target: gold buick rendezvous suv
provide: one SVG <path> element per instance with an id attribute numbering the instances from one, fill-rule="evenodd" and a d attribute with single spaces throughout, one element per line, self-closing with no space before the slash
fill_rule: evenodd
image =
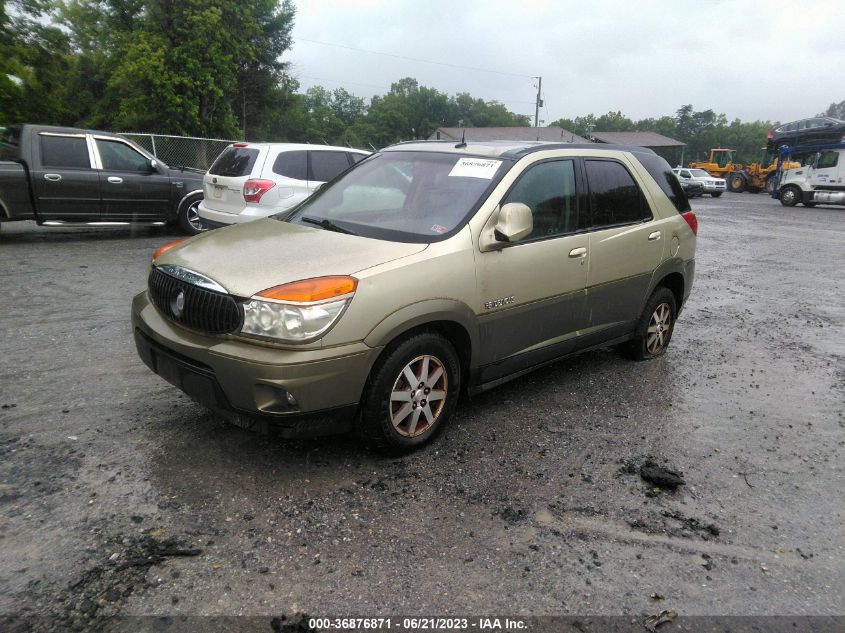
<path id="1" fill-rule="evenodd" d="M 463 143 L 434 141 L 404 143 L 388 147 L 352 167 L 288 213 L 200 235 L 159 248 L 153 257 L 147 290 L 133 298 L 132 315 L 136 345 L 141 358 L 152 370 L 203 404 L 251 420 L 269 420 L 284 436 L 315 435 L 353 430 L 374 446 L 394 452 L 411 450 L 431 440 L 453 414 L 460 392 L 478 393 L 568 354 L 618 343 L 634 359 L 654 358 L 665 351 L 693 281 L 697 220 L 669 164 L 649 150 L 625 146 L 503 142 Z"/>

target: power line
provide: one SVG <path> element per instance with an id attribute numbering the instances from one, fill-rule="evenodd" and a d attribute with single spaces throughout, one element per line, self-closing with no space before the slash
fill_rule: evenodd
<path id="1" fill-rule="evenodd" d="M 345 45 L 314 40 L 306 38 L 298 37 L 294 41 L 302 41 L 327 46 L 335 47 L 355 51 L 390 57 L 400 59 L 454 68 L 501 75 L 525 78 L 533 78 L 532 76 L 474 67 L 411 57 L 390 53 L 359 48 Z"/>
<path id="2" fill-rule="evenodd" d="M 351 81 L 327 78 L 305 75 L 298 75 L 297 78 L 307 79 L 338 84 L 342 86 L 346 84 L 361 86 L 382 90 L 386 93 L 390 92 L 390 88 L 380 85 L 371 84 Z M 522 100 L 503 99 L 491 98 L 486 101 L 493 101 L 505 104 L 534 104 L 534 101 Z"/>
<path id="3" fill-rule="evenodd" d="M 326 78 L 317 77 L 305 75 L 298 75 L 302 78 L 328 82 L 333 83 L 342 84 L 346 84 L 362 86 L 379 89 L 388 92 L 389 88 L 381 85 L 377 85 L 357 82 L 345 80 L 338 80 Z"/>

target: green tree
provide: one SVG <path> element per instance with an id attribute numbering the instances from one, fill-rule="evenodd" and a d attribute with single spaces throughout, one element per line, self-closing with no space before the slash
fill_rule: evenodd
<path id="1" fill-rule="evenodd" d="M 518 127 L 530 125 L 529 117 L 512 113 L 502 104 L 495 101 L 487 102 L 482 99 L 474 98 L 468 93 L 458 93 L 453 100 L 456 110 L 455 116 L 458 120 L 454 124 L 470 127 Z"/>
<path id="2" fill-rule="evenodd" d="M 827 116 L 835 118 L 842 120 L 845 120 L 845 100 L 838 103 L 831 103 L 827 110 L 816 116 Z"/>
<path id="3" fill-rule="evenodd" d="M 290 0 L 180 0 L 70 0 L 63 5 L 62 13 L 69 25 L 76 52 L 76 71 L 71 81 L 85 108 L 80 117 L 85 124 L 100 127 L 210 136 L 238 137 L 266 129 L 271 110 L 284 101 L 284 65 L 278 59 L 289 46 L 294 10 Z"/>
<path id="4" fill-rule="evenodd" d="M 51 4 L 45 0 L 17 0 L 10 2 L 5 2 L 0 9 L 0 125 L 24 121 L 39 121 L 55 123 L 66 123 L 71 117 L 64 98 L 63 89 L 71 62 L 71 51 L 66 33 L 51 23 Z"/>

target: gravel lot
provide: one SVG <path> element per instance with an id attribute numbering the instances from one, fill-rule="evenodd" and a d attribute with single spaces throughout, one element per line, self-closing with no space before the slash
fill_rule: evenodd
<path id="1" fill-rule="evenodd" d="M 633 622 L 666 609 L 689 615 L 841 615 L 845 612 L 844 443 L 845 439 L 845 208 L 786 208 L 762 194 L 730 194 L 693 201 L 700 223 L 695 287 L 666 357 L 636 364 L 607 349 L 557 363 L 460 405 L 456 419 L 432 447 L 402 459 L 379 457 L 349 438 L 282 442 L 219 421 L 148 370 L 135 355 L 129 320 L 130 299 L 143 287 L 151 250 L 172 238 L 158 229 L 46 229 L 30 223 L 2 225 L 0 238 L 0 616 L 31 616 L 29 621 L 6 619 L 9 629 L 127 630 L 106 616 L 252 615 L 257 630 L 280 629 L 273 617 L 411 615 L 625 615 Z M 686 484 L 673 492 L 650 487 L 638 471 L 647 460 L 683 473 Z M 660 627 L 659 632 L 677 630 L 677 622 Z"/>

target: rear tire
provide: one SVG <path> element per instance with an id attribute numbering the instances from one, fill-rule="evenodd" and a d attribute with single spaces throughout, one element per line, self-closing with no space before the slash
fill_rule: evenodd
<path id="1" fill-rule="evenodd" d="M 178 223 L 183 232 L 189 235 L 195 235 L 207 231 L 208 228 L 198 214 L 198 208 L 199 204 L 203 199 L 203 195 L 196 195 L 184 201 L 181 206 L 178 213 Z"/>
<path id="2" fill-rule="evenodd" d="M 794 186 L 786 186 L 780 190 L 780 200 L 783 206 L 794 207 L 802 198 L 800 189 Z"/>
<path id="3" fill-rule="evenodd" d="M 633 339 L 625 344 L 622 349 L 626 356 L 634 360 L 646 360 L 655 358 L 665 353 L 671 339 L 674 329 L 675 315 L 677 314 L 675 296 L 668 288 L 660 287 L 654 291 L 646 305 L 637 324 Z"/>
<path id="4" fill-rule="evenodd" d="M 454 412 L 461 386 L 461 369 L 457 354 L 451 342 L 441 335 L 430 332 L 422 332 L 391 344 L 372 370 L 362 399 L 358 430 L 362 439 L 375 449 L 390 454 L 402 454 L 416 450 L 431 441 L 442 429 Z"/>
<path id="5" fill-rule="evenodd" d="M 766 178 L 765 183 L 765 190 L 769 195 L 775 191 L 777 178 L 775 174 L 771 174 Z"/>
<path id="6" fill-rule="evenodd" d="M 722 194 L 722 192 L 715 192 L 711 193 L 711 195 L 712 198 L 717 198 L 721 196 Z"/>

